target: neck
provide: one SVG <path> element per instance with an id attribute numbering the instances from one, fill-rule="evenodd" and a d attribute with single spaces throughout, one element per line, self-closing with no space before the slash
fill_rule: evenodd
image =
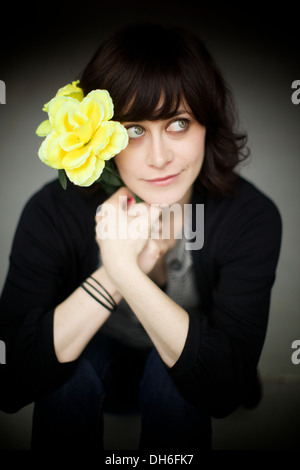
<path id="1" fill-rule="evenodd" d="M 190 203 L 192 199 L 193 187 L 191 186 L 180 201 L 177 202 L 182 206 L 182 212 L 184 208 L 184 204 L 188 204 Z"/>
<path id="2" fill-rule="evenodd" d="M 175 239 L 177 235 L 181 232 L 184 224 L 184 205 L 190 203 L 192 199 L 192 195 L 193 189 L 191 186 L 185 194 L 182 199 L 172 205 L 165 208 L 162 213 L 161 219 L 163 223 L 165 233 L 170 233 L 170 239 Z M 162 231 L 162 225 L 161 227 L 161 233 Z"/>

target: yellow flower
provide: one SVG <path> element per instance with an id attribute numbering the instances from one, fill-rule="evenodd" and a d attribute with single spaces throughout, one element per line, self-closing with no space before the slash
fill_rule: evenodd
<path id="1" fill-rule="evenodd" d="M 80 186 L 89 186 L 99 178 L 105 166 L 105 161 L 113 157 L 126 147 L 128 140 L 128 135 L 126 130 L 119 122 L 111 121 L 113 114 L 113 104 L 109 93 L 105 90 L 94 90 L 83 98 L 83 92 L 77 85 L 78 81 L 59 89 L 56 95 L 44 108 L 48 112 L 49 120 L 42 122 L 35 133 L 42 137 L 46 137 L 41 146 L 38 153 L 40 159 L 49 166 L 56 169 L 64 169 L 69 180 Z"/>
<path id="2" fill-rule="evenodd" d="M 77 86 L 80 80 L 77 80 L 59 89 L 56 94 L 54 98 L 58 97 L 65 96 L 74 98 L 81 102 L 84 97 L 83 90 Z M 51 132 L 51 128 L 49 120 L 44 120 L 38 127 L 36 132 L 38 136 L 42 137 L 46 136 Z M 49 109 L 49 102 L 44 105 L 43 110 L 48 113 Z"/>
<path id="3" fill-rule="evenodd" d="M 77 86 L 79 82 L 79 80 L 75 81 L 74 81 L 70 84 L 68 84 L 58 90 L 55 97 L 66 96 L 68 96 L 76 99 L 81 102 L 84 97 L 83 90 L 79 87 Z M 48 112 L 49 103 L 46 103 L 43 108 L 44 111 Z"/>

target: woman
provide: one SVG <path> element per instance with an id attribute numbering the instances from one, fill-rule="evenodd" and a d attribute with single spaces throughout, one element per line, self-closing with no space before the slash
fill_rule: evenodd
<path id="1" fill-rule="evenodd" d="M 236 166 L 245 156 L 246 136 L 235 131 L 235 114 L 231 94 L 219 70 L 203 44 L 188 32 L 152 25 L 139 25 L 121 30 L 102 44 L 83 73 L 80 82 L 84 95 L 96 89 L 108 90 L 114 103 L 114 119 L 127 128 L 129 144 L 113 159 L 125 185 L 109 197 L 97 183 L 86 190 L 72 185 L 64 192 L 57 181 L 48 184 L 31 199 L 24 210 L 15 236 L 9 271 L 1 300 L 1 333 L 7 347 L 6 378 L 1 401 L 2 409 L 11 413 L 34 400 L 33 448 L 102 448 L 102 409 L 139 405 L 142 418 L 140 449 L 209 449 L 211 445 L 211 417 L 225 417 L 244 403 L 256 378 L 256 370 L 266 334 L 270 296 L 280 249 L 281 223 L 277 208 L 267 197 L 235 173 Z M 132 195 L 138 195 L 144 203 L 134 203 Z M 108 209 L 113 209 L 115 217 L 107 218 Z M 107 227 L 115 236 L 104 236 Z M 135 235 L 129 237 L 129 229 L 134 227 Z M 204 207 L 204 221 L 198 209 Z M 170 213 L 171 206 L 179 210 Z M 186 244 L 194 237 L 195 243 Z"/>

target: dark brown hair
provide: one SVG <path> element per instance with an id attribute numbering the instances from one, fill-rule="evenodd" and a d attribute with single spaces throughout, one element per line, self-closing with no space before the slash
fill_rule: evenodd
<path id="1" fill-rule="evenodd" d="M 247 153 L 245 145 L 247 140 L 246 134 L 236 132 L 236 114 L 231 92 L 214 60 L 202 42 L 190 32 L 177 28 L 167 28 L 154 24 L 139 24 L 122 28 L 100 46 L 82 74 L 80 83 L 85 95 L 94 89 L 105 89 L 109 91 L 114 104 L 114 121 L 133 121 L 167 119 L 176 113 L 180 103 L 184 99 L 198 122 L 206 127 L 206 147 L 204 163 L 198 178 L 198 184 L 214 196 L 224 196 L 232 194 L 235 177 L 234 169 L 238 163 L 246 157 Z M 158 108 L 163 96 L 163 104 Z"/>

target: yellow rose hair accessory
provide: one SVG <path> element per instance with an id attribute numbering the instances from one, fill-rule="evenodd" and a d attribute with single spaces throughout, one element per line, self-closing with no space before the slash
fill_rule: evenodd
<path id="1" fill-rule="evenodd" d="M 126 129 L 118 122 L 111 120 L 114 111 L 111 97 L 107 90 L 93 90 L 85 98 L 82 90 L 78 85 L 79 81 L 75 81 L 59 89 L 55 97 L 45 104 L 43 110 L 48 113 L 49 119 L 42 122 L 35 131 L 37 135 L 45 138 L 40 147 L 38 153 L 39 158 L 47 165 L 58 170 L 60 181 L 65 190 L 67 183 L 67 178 L 77 186 L 89 186 L 96 181 L 101 181 L 103 186 L 108 192 L 112 192 L 124 184 L 121 179 L 116 166 L 113 161 L 108 161 L 128 145 L 128 135 Z"/>

